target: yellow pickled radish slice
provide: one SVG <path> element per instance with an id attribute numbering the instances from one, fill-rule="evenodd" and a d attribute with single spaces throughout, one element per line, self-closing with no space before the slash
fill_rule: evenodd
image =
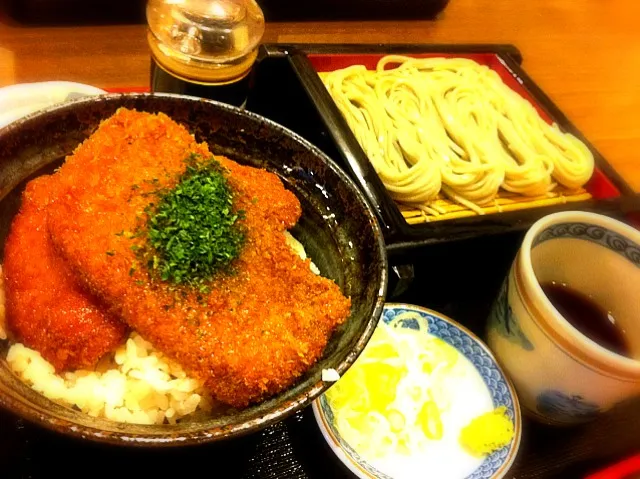
<path id="1" fill-rule="evenodd" d="M 439 411 L 437 405 L 432 401 L 426 401 L 423 405 L 418 414 L 415 422 L 420 426 L 426 437 L 436 440 L 442 439 L 443 433 L 443 427 Z"/>
<path id="2" fill-rule="evenodd" d="M 420 437 L 436 441 L 443 437 L 443 427 L 438 404 L 446 403 L 438 386 L 443 376 L 442 372 L 457 363 L 459 352 L 447 343 L 428 334 L 428 324 L 425 318 L 416 313 L 409 312 L 398 315 L 390 324 L 380 323 L 366 348 L 356 362 L 325 395 L 333 411 L 338 431 L 352 446 L 358 446 L 359 452 L 370 456 L 379 457 L 393 451 L 408 455 L 422 444 Z M 438 402 L 433 400 L 432 390 L 435 386 L 438 392 Z M 405 321 L 418 327 L 402 327 Z"/>
<path id="3" fill-rule="evenodd" d="M 406 421 L 404 416 L 399 410 L 392 409 L 387 412 L 385 416 L 389 422 L 391 431 L 395 433 L 402 431 L 405 427 Z"/>
<path id="4" fill-rule="evenodd" d="M 385 342 L 371 345 L 367 350 L 367 359 L 374 360 L 388 360 L 394 358 L 400 357 L 394 345 Z"/>
<path id="5" fill-rule="evenodd" d="M 395 399 L 396 397 L 397 386 L 402 377 L 406 374 L 406 369 L 394 367 L 384 363 L 371 363 L 369 364 L 364 364 L 360 367 L 364 372 L 365 386 L 371 398 L 371 406 L 375 411 L 384 412 Z"/>

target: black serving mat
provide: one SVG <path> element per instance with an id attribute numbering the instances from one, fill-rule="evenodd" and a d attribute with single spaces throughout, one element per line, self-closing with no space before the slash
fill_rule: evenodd
<path id="1" fill-rule="evenodd" d="M 34 479 L 57 477 L 74 478 L 96 477 L 168 477 L 197 473 L 216 478 L 250 479 L 297 478 L 304 479 L 339 478 L 350 479 L 354 477 L 331 452 L 316 425 L 311 408 L 307 408 L 292 417 L 261 432 L 231 441 L 189 448 L 161 450 L 130 449 L 80 442 L 41 429 L 0 411 L 0 477 Z M 482 336 L 486 317 L 492 301 L 519 245 L 521 235 L 508 235 L 494 238 L 436 246 L 418 252 L 414 258 L 416 278 L 407 291 L 393 300 L 427 306 L 450 316 Z M 640 450 L 640 402 L 628 404 L 592 423 L 581 427 L 561 429 L 542 426 L 524 420 L 522 446 L 515 465 L 507 477 L 516 479 L 581 478 L 586 471 L 601 467 Z M 76 463 L 81 458 L 85 466 Z"/>
<path id="2" fill-rule="evenodd" d="M 261 432 L 226 442 L 194 447 L 170 449 L 131 449 L 81 442 L 41 429 L 0 410 L 0 479 L 83 478 L 153 478 L 198 476 L 202 477 L 238 479 L 272 479 L 281 478 L 310 479 L 339 478 L 350 479 L 354 477 L 331 452 L 316 425 L 311 408 L 306 408 L 288 419 Z M 395 264 L 412 263 L 416 277 L 406 291 L 392 300 L 426 306 L 442 313 L 465 325 L 482 337 L 486 318 L 493 300 L 522 240 L 522 232 L 433 245 L 412 251 L 410 256 L 391 256 Z M 640 450 L 640 400 L 620 408 L 585 426 L 562 429 L 546 427 L 524 420 L 522 444 L 516 463 L 506 477 L 515 479 L 577 478 Z M 248 108 L 289 126 L 336 158 L 313 106 L 309 103 L 285 57 L 276 56 L 261 60 L 247 104 Z"/>

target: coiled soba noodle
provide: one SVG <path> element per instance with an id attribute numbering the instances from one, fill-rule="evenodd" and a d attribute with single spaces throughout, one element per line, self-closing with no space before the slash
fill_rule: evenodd
<path id="1" fill-rule="evenodd" d="M 590 179 L 594 168 L 594 159 L 588 148 L 577 138 L 544 121 L 530 103 L 506 86 L 494 70 L 467 59 L 424 58 L 420 59 L 391 55 L 380 60 L 375 71 L 369 71 L 360 64 L 322 75 L 325 85 L 393 199 L 432 214 L 439 214 L 429 205 L 441 193 L 482 215 L 481 206 L 491 203 L 501 189 L 524 196 L 535 197 L 548 195 L 559 184 L 571 190 L 580 188 Z"/>

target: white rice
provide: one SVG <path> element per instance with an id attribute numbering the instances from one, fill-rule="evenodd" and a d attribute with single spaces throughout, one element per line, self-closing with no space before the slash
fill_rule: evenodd
<path id="1" fill-rule="evenodd" d="M 102 359 L 94 370 L 78 370 L 56 375 L 55 368 L 36 351 L 26 347 L 20 343 L 13 344 L 9 349 L 6 360 L 12 371 L 35 390 L 53 401 L 76 408 L 89 415 L 126 423 L 147 424 L 175 424 L 178 420 L 198 411 L 208 412 L 212 409 L 213 401 L 204 388 L 202 382 L 188 377 L 180 365 L 157 350 L 134 331 L 124 344 Z M 6 339 L 5 328 L 5 300 L 2 269 L 0 265 L 0 339 Z M 307 256 L 303 245 L 286 231 L 287 244 L 304 260 Z M 312 261 L 309 266 L 315 274 L 321 273 Z"/>
<path id="2" fill-rule="evenodd" d="M 115 352 L 102 359 L 94 371 L 80 370 L 57 375 L 53 366 L 36 351 L 19 343 L 11 345 L 6 358 L 11 370 L 35 390 L 51 400 L 77 408 L 83 412 L 95 417 L 102 417 L 123 423 L 152 424 L 175 424 L 177 420 L 189 415 L 197 410 L 210 411 L 212 403 L 201 382 L 187 377 L 181 366 L 153 348 L 151 344 L 134 332 Z"/>
<path id="3" fill-rule="evenodd" d="M 56 374 L 54 367 L 36 351 L 16 342 L 9 349 L 6 360 L 12 371 L 35 390 L 53 401 L 76 408 L 89 415 L 126 423 L 149 424 L 175 424 L 178 420 L 199 410 L 210 412 L 213 403 L 200 381 L 188 377 L 181 366 L 155 349 L 137 333 L 133 332 L 124 344 L 102 359 L 93 371 L 85 370 Z M 5 298 L 2 269 L 0 265 L 0 340 L 7 339 L 5 328 Z"/>
<path id="4" fill-rule="evenodd" d="M 287 231 L 284 232 L 286 241 L 290 248 L 303 260 L 307 260 L 307 255 L 304 246 L 294 237 Z M 310 269 L 314 274 L 319 275 L 320 271 L 316 265 L 310 260 Z"/>

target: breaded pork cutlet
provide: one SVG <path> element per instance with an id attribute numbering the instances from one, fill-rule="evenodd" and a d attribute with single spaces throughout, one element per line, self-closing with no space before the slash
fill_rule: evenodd
<path id="1" fill-rule="evenodd" d="M 17 340 L 36 350 L 59 371 L 90 368 L 106 353 L 116 348 L 124 339 L 127 328 L 125 324 L 102 310 L 95 298 L 80 288 L 66 263 L 56 252 L 51 243 L 46 225 L 46 207 L 55 195 L 57 184 L 55 177 L 45 176 L 31 181 L 23 194 L 21 208 L 14 220 L 5 243 L 4 264 L 7 326 Z"/>
<path id="2" fill-rule="evenodd" d="M 300 204 L 295 195 L 285 189 L 277 176 L 263 170 L 242 166 L 222 157 L 216 158 L 228 172 L 228 181 L 235 192 L 235 208 L 244 212 L 240 222 L 245 230 L 245 243 L 231 273 L 220 273 L 203 290 L 177 286 L 152 275 L 140 261 L 136 252 L 144 238 L 136 234 L 146 209 L 155 201 L 154 190 L 175 187 L 186 167 L 186 160 L 193 152 L 206 158 L 211 156 L 206 145 L 197 143 L 185 129 L 162 114 L 155 115 L 121 109 L 79 147 L 58 172 L 63 186 L 59 201 L 49 207 L 49 229 L 55 245 L 83 283 L 128 324 L 161 351 L 178 361 L 191 375 L 203 380 L 215 399 L 236 407 L 243 407 L 287 388 L 320 357 L 334 328 L 349 316 L 350 302 L 335 283 L 311 272 L 308 260 L 303 261 L 291 251 L 285 240 L 284 231 L 295 224 L 301 214 Z"/>

